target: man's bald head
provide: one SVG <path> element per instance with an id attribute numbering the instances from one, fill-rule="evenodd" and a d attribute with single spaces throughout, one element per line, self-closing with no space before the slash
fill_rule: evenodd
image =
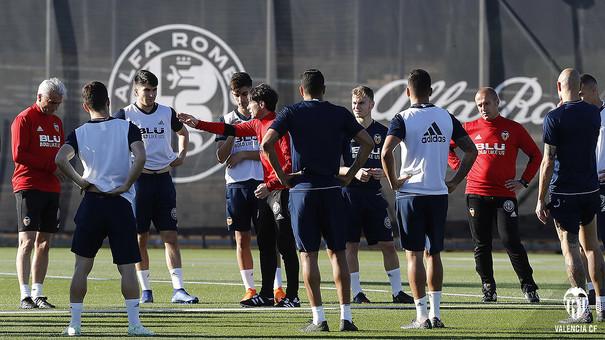
<path id="1" fill-rule="evenodd" d="M 557 88 L 559 96 L 564 102 L 567 101 L 579 100 L 580 82 L 580 75 L 578 71 L 572 68 L 567 68 L 562 71 L 559 76 L 557 82 Z"/>
<path id="2" fill-rule="evenodd" d="M 498 105 L 499 107 L 499 99 L 498 95 L 494 89 L 490 87 L 481 87 L 477 92 L 475 96 L 475 103 L 477 107 L 479 113 L 483 119 L 488 120 L 493 120 L 499 116 Z"/>

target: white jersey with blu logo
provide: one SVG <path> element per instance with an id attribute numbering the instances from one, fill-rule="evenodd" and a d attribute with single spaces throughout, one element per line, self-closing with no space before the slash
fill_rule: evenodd
<path id="1" fill-rule="evenodd" d="M 136 125 L 140 129 L 146 152 L 146 157 L 145 168 L 151 170 L 159 170 L 167 167 L 173 161 L 178 157 L 172 147 L 171 139 L 172 135 L 172 124 L 174 112 L 172 108 L 157 103 L 154 111 L 147 113 L 138 108 L 135 104 L 130 104 L 121 110 L 116 114 L 116 118 L 121 118 L 131 122 Z M 122 118 L 122 111 L 124 115 Z"/>
<path id="2" fill-rule="evenodd" d="M 459 122 L 448 111 L 430 104 L 416 104 L 408 109 L 398 114 L 393 118 L 388 134 L 396 136 L 402 139 L 401 145 L 401 176 L 412 175 L 399 189 L 400 193 L 427 195 L 438 195 L 447 194 L 448 190 L 445 181 L 450 143 L 452 137 L 456 138 L 466 133 Z"/>
<path id="3" fill-rule="evenodd" d="M 225 175 L 226 182 L 227 184 L 245 181 L 252 179 L 262 181 L 263 179 L 263 169 L 260 161 L 256 160 L 242 160 L 234 166 L 230 168 L 226 168 Z M 234 143 L 231 152 L 231 154 L 244 151 L 254 151 L 259 152 L 259 143 L 256 136 L 251 136 L 247 137 L 235 137 Z M 246 121 L 250 119 L 238 113 L 234 110 L 224 115 L 221 120 L 228 124 L 234 125 Z M 225 138 L 221 136 L 217 136 L 217 140 L 224 140 Z"/>
<path id="4" fill-rule="evenodd" d="M 126 183 L 131 165 L 131 156 L 129 135 L 130 123 L 119 119 L 110 119 L 103 121 L 88 122 L 77 128 L 68 138 L 67 143 L 71 145 L 79 156 L 84 169 L 82 177 L 103 192 L 108 192 Z M 132 203 L 135 195 L 135 189 L 132 185 L 129 190 L 120 195 Z M 133 131 L 136 132 L 136 127 L 132 126 Z"/>

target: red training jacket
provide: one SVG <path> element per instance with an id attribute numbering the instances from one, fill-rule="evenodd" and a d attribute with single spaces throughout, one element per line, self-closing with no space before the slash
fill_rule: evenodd
<path id="1" fill-rule="evenodd" d="M 57 177 L 53 174 L 56 169 L 55 156 L 64 142 L 64 133 L 61 119 L 57 116 L 42 113 L 37 104 L 34 104 L 16 116 L 11 126 L 12 153 L 15 169 L 12 179 L 13 191 L 28 190 L 38 190 L 46 192 L 60 192 L 61 186 Z"/>
<path id="2" fill-rule="evenodd" d="M 505 187 L 505 180 L 516 179 L 516 161 L 519 148 L 530 158 L 521 178 L 529 183 L 540 167 L 542 155 L 537 145 L 522 125 L 510 119 L 499 116 L 490 122 L 482 118 L 462 124 L 477 148 L 478 155 L 467 177 L 466 194 L 473 194 L 485 196 L 516 197 L 515 193 Z M 458 169 L 460 160 L 454 152 L 450 151 L 448 162 L 453 169 Z M 452 150 L 456 145 L 451 142 Z"/>
<path id="3" fill-rule="evenodd" d="M 266 132 L 273 122 L 276 116 L 275 112 L 269 112 L 266 116 L 260 119 L 254 119 L 231 126 L 235 128 L 235 136 L 239 137 L 252 136 L 256 136 L 259 142 L 261 142 Z M 292 166 L 290 148 L 290 141 L 289 134 L 286 134 L 278 140 L 275 147 L 279 162 L 284 172 L 288 174 L 292 172 Z M 269 191 L 285 189 L 286 187 L 281 184 L 268 159 L 261 154 L 260 158 L 263 169 L 264 181 Z M 202 130 L 221 135 L 225 135 L 225 126 L 229 125 L 222 122 L 208 122 L 200 120 L 196 126 L 196 129 Z"/>

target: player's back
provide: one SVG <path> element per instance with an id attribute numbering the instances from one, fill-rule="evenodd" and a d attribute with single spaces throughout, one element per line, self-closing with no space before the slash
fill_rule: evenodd
<path id="1" fill-rule="evenodd" d="M 548 113 L 544 121 L 544 143 L 556 146 L 556 156 L 553 177 L 551 183 L 551 191 L 555 193 L 579 193 L 590 192 L 598 189 L 598 182 L 596 170 L 596 157 L 595 153 L 600 127 L 600 113 L 597 107 L 582 101 L 566 102 L 566 103 Z"/>
<path id="2" fill-rule="evenodd" d="M 326 101 L 311 100 L 284 107 L 275 121 L 284 121 L 291 136 L 293 172 L 303 171 L 304 177 L 320 178 L 324 177 L 327 185 L 339 185 L 334 176 L 338 174 L 342 152 L 342 145 L 343 141 L 352 137 L 357 131 L 353 132 L 353 124 L 360 126 L 354 119 L 352 115 L 346 108 L 332 104 Z M 300 182 L 307 180 L 299 177 Z M 277 130 L 283 135 L 282 131 Z"/>

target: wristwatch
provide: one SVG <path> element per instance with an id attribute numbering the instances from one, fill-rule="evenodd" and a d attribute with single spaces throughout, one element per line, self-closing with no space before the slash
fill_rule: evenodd
<path id="1" fill-rule="evenodd" d="M 526 188 L 528 187 L 529 183 L 525 180 L 522 178 L 521 177 L 518 181 Z"/>

